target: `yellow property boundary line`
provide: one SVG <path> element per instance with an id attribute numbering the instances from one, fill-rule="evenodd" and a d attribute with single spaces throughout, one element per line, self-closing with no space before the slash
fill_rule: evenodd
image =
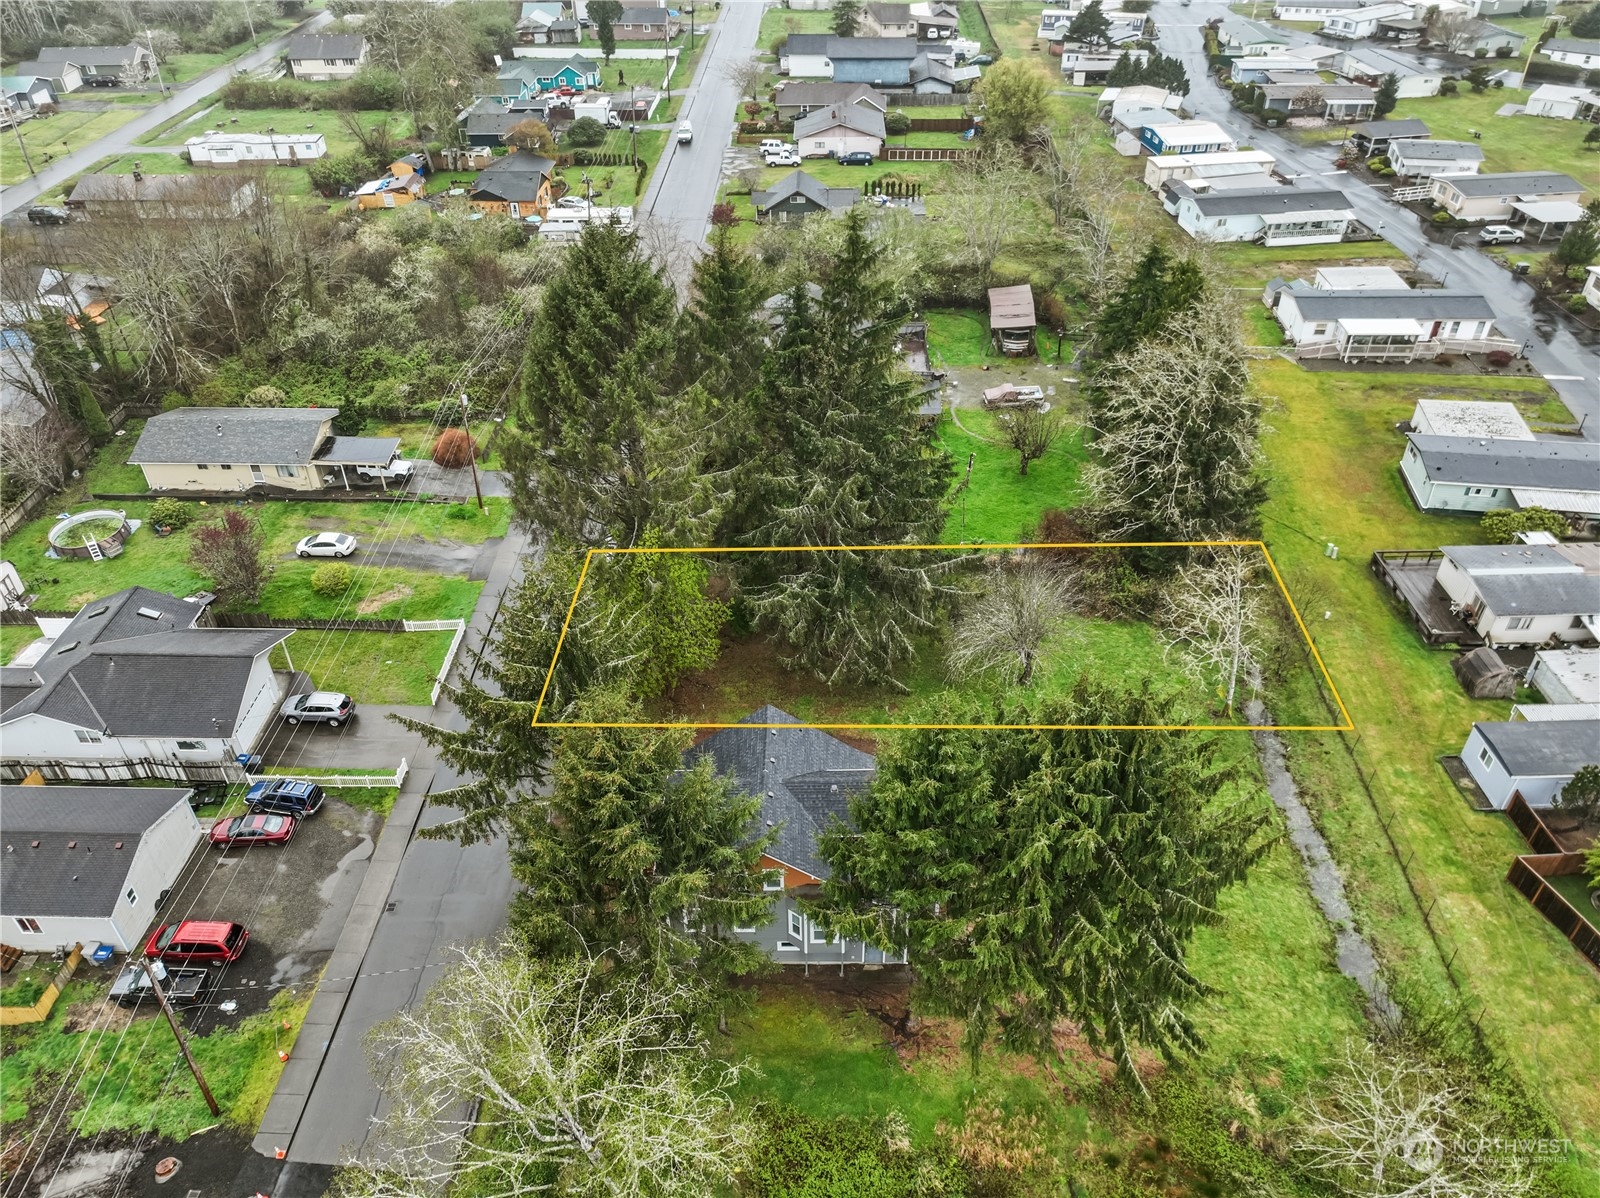
<path id="1" fill-rule="evenodd" d="M 890 544 L 851 546 L 787 546 L 598 548 L 588 550 L 543 684 L 531 726 L 549 728 L 634 728 L 647 729 L 810 728 L 833 731 L 970 730 L 1228 731 L 1233 732 L 1276 731 L 1354 731 L 1353 721 L 1265 543 L 1259 540 L 1030 543 L 991 543 L 960 545 Z M 1275 725 L 1207 724 L 1179 725 L 1033 724 L 797 723 L 637 722 L 540 721 L 540 716 L 579 596 L 594 557 L 636 554 L 708 554 L 789 552 L 865 552 L 927 550 L 977 552 L 995 550 L 1044 549 L 1175 548 L 1179 547 L 1245 547 L 1259 549 L 1342 718 L 1340 724 Z"/>

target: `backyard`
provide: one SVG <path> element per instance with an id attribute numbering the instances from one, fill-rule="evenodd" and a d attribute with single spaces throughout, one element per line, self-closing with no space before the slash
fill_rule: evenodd
<path id="1" fill-rule="evenodd" d="M 360 704 L 431 706 L 432 688 L 455 634 L 449 630 L 424 632 L 324 631 L 298 630 L 288 641 L 273 650 L 272 665 L 278 669 L 294 668 L 308 673 L 314 689 L 350 694 Z"/>
<path id="2" fill-rule="evenodd" d="M 1563 172 L 1578 180 L 1591 192 L 1596 190 L 1596 155 L 1585 151 L 1582 140 L 1589 126 L 1582 122 L 1523 116 L 1504 117 L 1494 115 L 1501 105 L 1524 102 L 1530 92 L 1511 88 L 1491 88 L 1477 95 L 1463 88 L 1458 95 L 1399 100 L 1392 119 L 1418 118 L 1426 122 L 1435 140 L 1473 140 L 1473 129 L 1483 134 L 1479 142 L 1484 154 L 1481 173 L 1542 170 Z"/>

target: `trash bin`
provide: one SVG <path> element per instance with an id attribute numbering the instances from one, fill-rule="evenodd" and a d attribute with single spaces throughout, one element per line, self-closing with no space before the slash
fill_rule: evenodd
<path id="1" fill-rule="evenodd" d="M 110 961 L 114 953 L 113 945 L 99 944 L 89 955 L 94 964 L 102 966 Z"/>

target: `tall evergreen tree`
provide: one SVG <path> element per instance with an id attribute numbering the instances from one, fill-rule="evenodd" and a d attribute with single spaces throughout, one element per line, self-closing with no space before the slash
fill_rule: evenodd
<path id="1" fill-rule="evenodd" d="M 1397 104 L 1399 80 L 1395 73 L 1389 72 L 1382 77 L 1374 95 L 1374 112 L 1376 117 L 1383 118 L 1393 111 Z"/>
<path id="2" fill-rule="evenodd" d="M 516 431 L 508 430 L 506 455 L 514 508 L 521 521 L 571 545 L 635 545 L 652 526 L 673 542 L 693 538 L 714 505 L 709 481 L 700 476 L 695 434 L 699 402 L 671 392 L 676 302 L 669 286 L 641 252 L 635 232 L 598 221 L 589 225 L 548 287 L 529 335 Z"/>
<path id="3" fill-rule="evenodd" d="M 1134 85 L 1142 81 L 1140 69 L 1132 60 L 1128 50 L 1123 50 L 1107 76 L 1105 84 L 1109 87 L 1125 87 Z"/>
<path id="4" fill-rule="evenodd" d="M 76 338 L 64 320 L 49 316 L 26 322 L 24 328 L 33 346 L 33 365 L 63 417 L 84 430 L 97 444 L 106 441 L 112 431 L 100 404 L 94 385 L 97 374 L 97 363 L 85 345 Z"/>
<path id="5" fill-rule="evenodd" d="M 1066 39 L 1092 46 L 1110 44 L 1110 19 L 1104 14 L 1102 0 L 1092 0 L 1073 18 L 1066 32 Z"/>
<path id="6" fill-rule="evenodd" d="M 857 546 L 932 543 L 942 528 L 952 465 L 917 421 L 918 392 L 902 370 L 895 345 L 899 324 L 876 268 L 879 252 L 868 238 L 860 213 L 845 217 L 842 246 L 825 273 L 818 299 L 801 286 L 788 293 L 783 325 L 768 355 L 753 402 L 754 426 L 762 440 L 751 453 L 750 492 L 737 530 L 747 544 L 770 546 Z M 756 616 L 778 629 L 793 650 L 789 663 L 829 680 L 890 680 L 894 667 L 914 655 L 914 638 L 930 628 L 953 591 L 939 580 L 953 565 L 930 554 L 842 550 L 828 553 L 779 551 L 742 557 L 748 603 Z"/>
<path id="7" fill-rule="evenodd" d="M 709 251 L 695 263 L 689 301 L 680 314 L 678 339 L 680 376 L 685 384 L 699 385 L 720 417 L 726 410 L 740 406 L 758 381 L 768 330 L 761 313 L 764 293 L 762 273 L 755 259 L 731 243 L 727 226 L 714 230 Z"/>
<path id="8" fill-rule="evenodd" d="M 1205 289 L 1204 277 L 1197 264 L 1188 259 L 1176 260 L 1159 244 L 1154 244 L 1143 255 L 1103 309 L 1095 322 L 1091 345 L 1091 359 L 1098 365 L 1128 350 L 1159 331 L 1172 316 L 1198 301 Z"/>
<path id="9" fill-rule="evenodd" d="M 771 895 L 764 892 L 759 858 L 776 830 L 749 834 L 760 808 L 760 798 L 737 792 L 728 778 L 714 774 L 709 758 L 686 770 L 681 757 L 692 741 L 688 730 L 601 727 L 563 729 L 555 744 L 552 793 L 542 804 L 521 806 L 514 817 L 512 869 L 527 888 L 513 905 L 512 922 L 537 958 L 612 948 L 627 967 L 663 977 L 671 970 L 691 969 L 707 981 L 759 971 L 767 962 L 759 946 L 732 939 L 731 928 L 757 926 L 771 919 Z M 640 721 L 639 708 L 613 689 L 591 692 L 577 707 L 578 718 L 599 723 Z"/>
<path id="10" fill-rule="evenodd" d="M 1215 737 L 1148 731 L 1075 731 L 1014 728 L 1001 731 L 906 731 L 882 743 L 873 785 L 850 803 L 854 829 L 835 824 L 821 845 L 833 873 L 818 904 L 819 918 L 844 935 L 907 952 L 923 1011 L 962 1018 L 973 1065 L 993 1031 L 1009 1046 L 1043 1055 L 1053 1052 L 1052 1025 L 1070 1018 L 1134 1080 L 1135 1046 L 1141 1043 L 1171 1058 L 1204 1045 L 1186 1006 L 1209 992 L 1184 962 L 1194 929 L 1218 922 L 1218 895 L 1243 878 L 1259 855 L 1269 808 L 1245 781 L 1240 755 Z M 924 716 L 929 724 L 1156 725 L 1186 722 L 1183 713 L 1148 690 L 1121 692 L 1084 681 L 1070 698 L 996 711 L 945 698 Z"/>
<path id="11" fill-rule="evenodd" d="M 832 30 L 835 35 L 841 37 L 854 37 L 858 34 L 863 7 L 859 0 L 836 0 L 832 8 Z"/>

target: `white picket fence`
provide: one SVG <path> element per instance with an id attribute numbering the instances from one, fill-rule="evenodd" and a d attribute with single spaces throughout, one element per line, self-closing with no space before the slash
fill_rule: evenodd
<path id="1" fill-rule="evenodd" d="M 245 774 L 245 782 L 250 785 L 265 781 L 294 781 L 314 783 L 327 789 L 342 788 L 400 788 L 409 772 L 408 760 L 403 758 L 393 772 L 360 775 L 307 773 L 303 774 Z"/>
<path id="2" fill-rule="evenodd" d="M 438 631 L 454 631 L 455 634 L 451 642 L 432 689 L 430 704 L 437 703 L 445 681 L 452 667 L 466 630 L 466 621 L 458 618 L 449 620 L 403 621 L 405 632 Z"/>

